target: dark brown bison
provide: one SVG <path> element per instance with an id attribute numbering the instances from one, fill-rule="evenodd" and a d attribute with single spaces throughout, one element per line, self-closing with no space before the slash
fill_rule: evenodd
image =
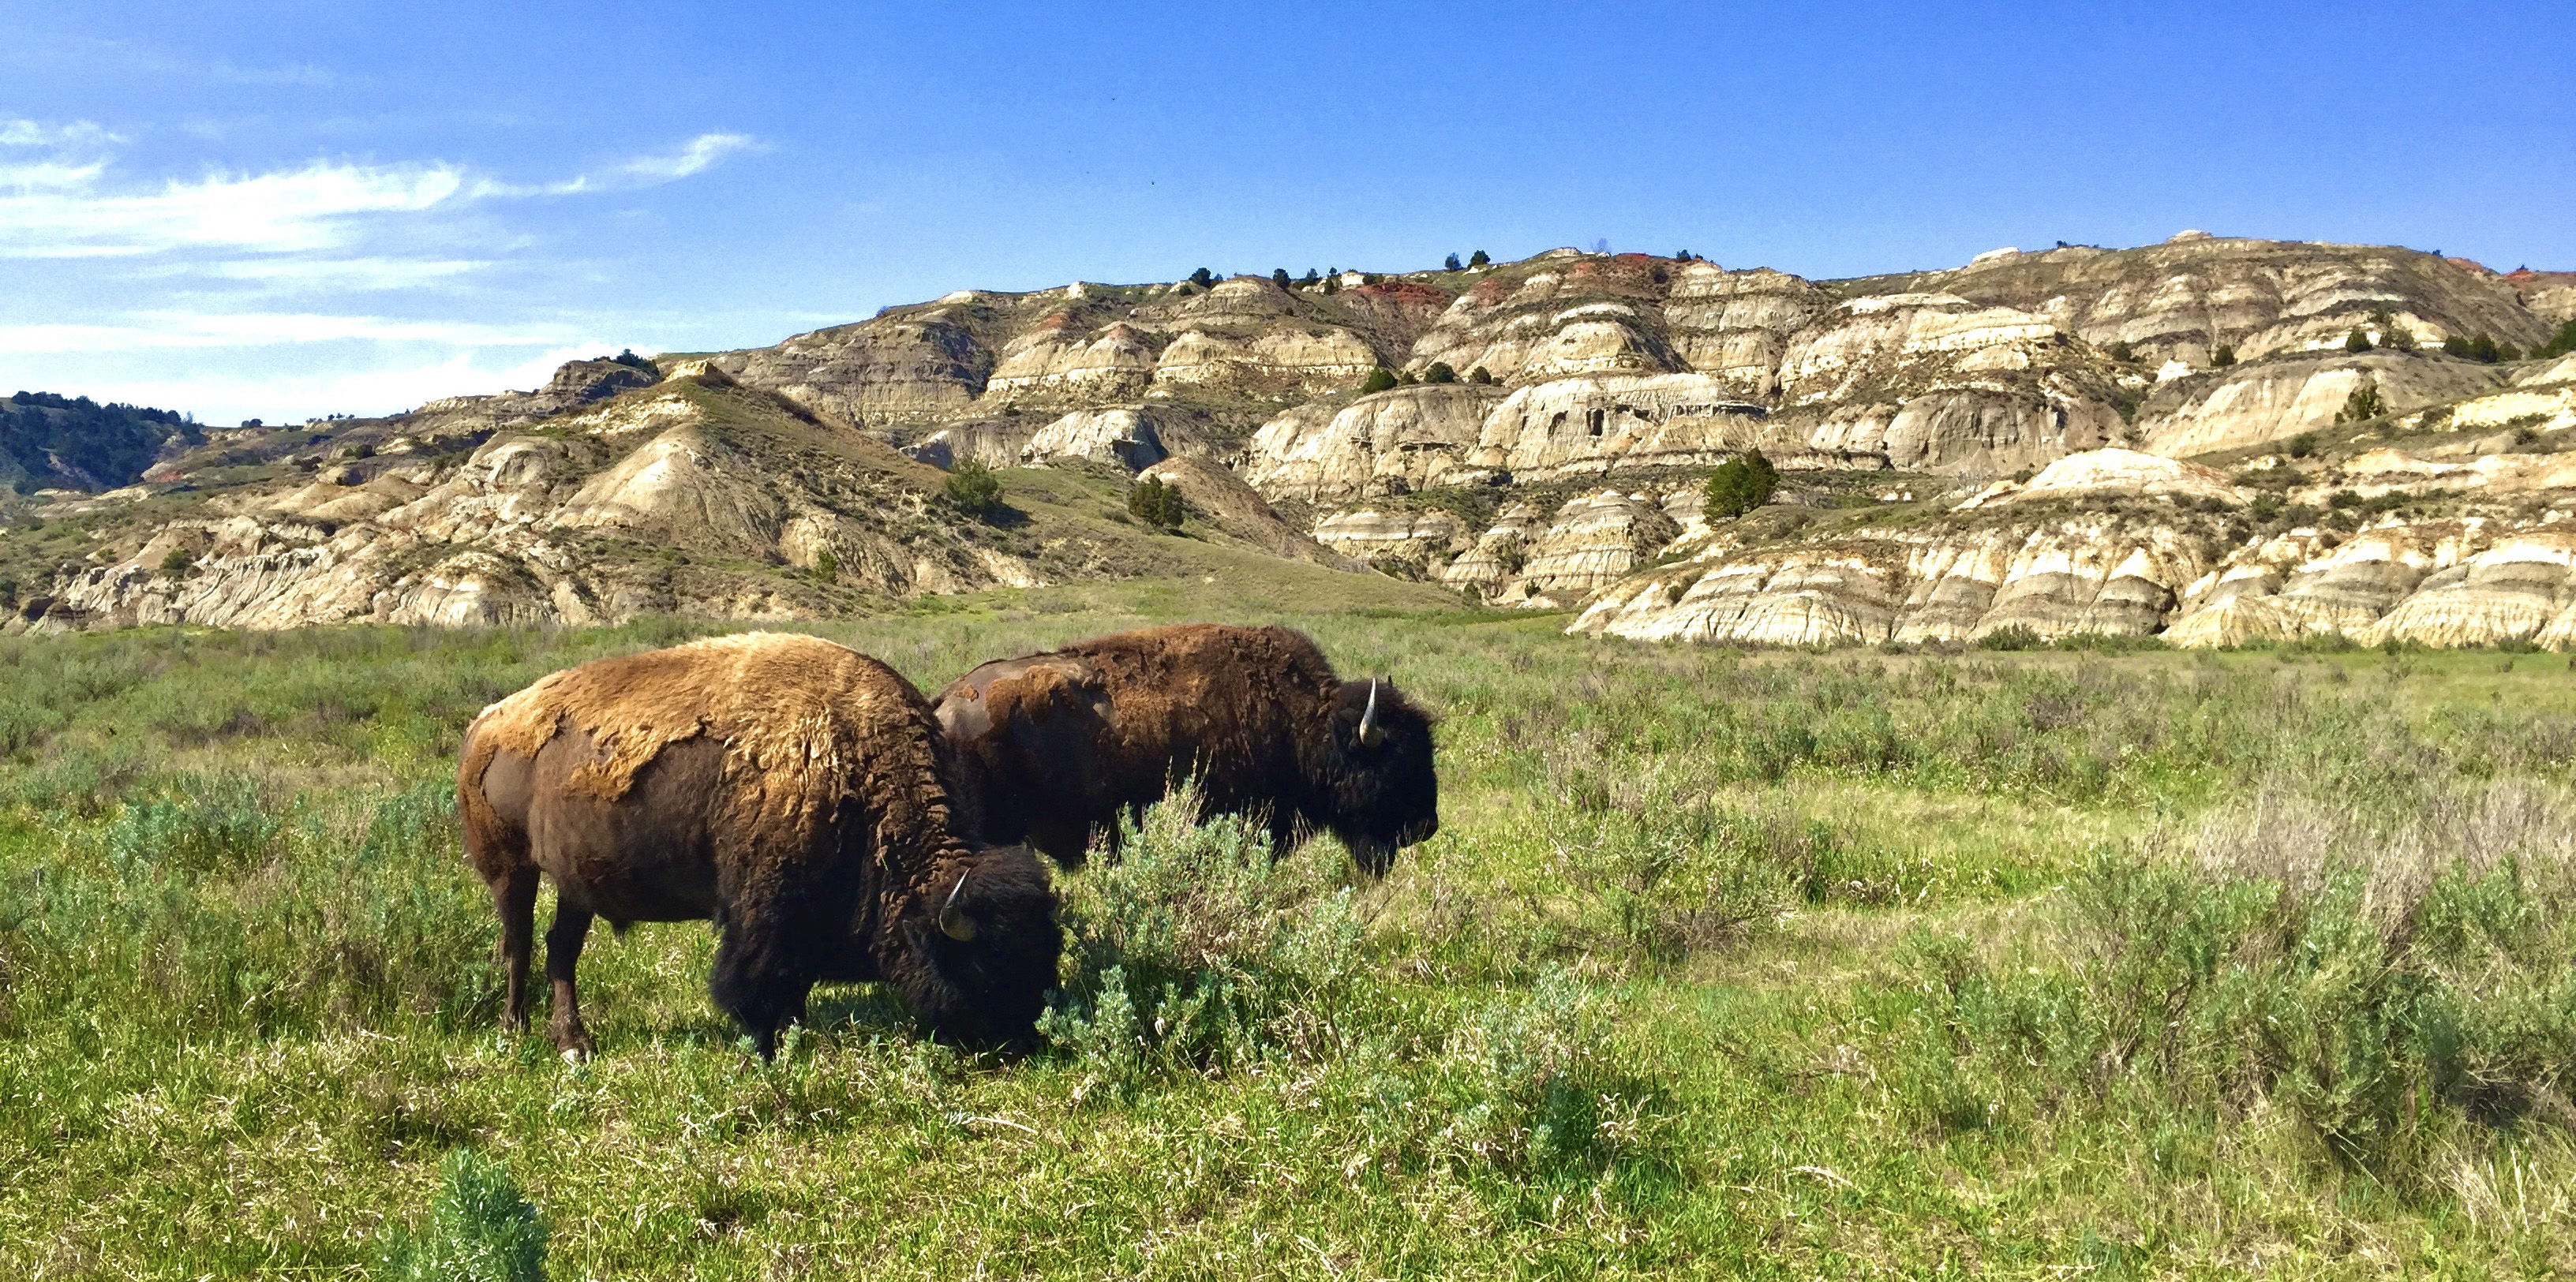
<path id="1" fill-rule="evenodd" d="M 1398 848 L 1426 839 L 1438 829 L 1432 721 L 1383 678 L 1343 682 L 1311 639 L 1283 628 L 1182 625 L 1128 632 L 977 667 L 945 688 L 934 705 L 939 725 L 956 747 L 960 786 L 973 805 L 972 825 L 989 841 L 1029 841 L 1059 861 L 1079 860 L 1096 830 L 1115 837 L 1118 818 L 1163 797 L 1175 777 L 1192 776 L 1210 812 L 1263 815 L 1278 849 L 1314 828 L 1336 834 L 1368 873 L 1383 873 Z"/>
<path id="2" fill-rule="evenodd" d="M 816 981 L 888 980 L 915 1014 L 940 1032 L 975 1041 L 1027 1035 L 1055 978 L 1061 939 L 1045 865 L 1025 848 L 972 851 L 952 834 L 940 741 L 923 698 L 905 679 L 871 657 L 807 636 L 749 633 L 559 671 L 482 711 L 466 732 L 457 782 L 468 857 L 493 891 L 508 979 L 504 1023 L 523 1030 L 533 911 L 541 872 L 557 885 L 557 912 L 546 938 L 554 1042 L 567 1052 L 590 1052 L 575 993 L 575 964 L 594 916 L 627 922 L 713 919 L 721 935 L 710 982 L 713 999 L 769 1054 L 779 1027 L 800 1015 Z"/>

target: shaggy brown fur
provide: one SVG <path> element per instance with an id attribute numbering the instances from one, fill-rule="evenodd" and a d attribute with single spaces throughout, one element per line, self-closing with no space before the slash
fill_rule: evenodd
<path id="1" fill-rule="evenodd" d="M 918 691 L 877 660 L 811 637 L 759 633 L 717 638 L 558 672 L 487 708 L 467 730 L 457 782 L 468 856 L 495 896 L 509 981 L 504 1021 L 521 1028 L 538 874 L 556 882 L 559 904 L 547 940 L 555 1041 L 585 1054 L 592 1042 L 580 1019 L 572 974 L 590 921 L 715 919 L 723 936 L 711 985 L 717 1001 L 767 1050 L 780 1024 L 799 1015 L 816 980 L 892 979 L 918 1014 L 940 1029 L 972 1037 L 1022 1035 L 1034 1020 L 1060 945 L 1043 868 L 1024 851 L 971 852 L 952 835 L 941 745 Z M 952 901 L 973 928 L 973 940 L 954 940 L 935 925 Z"/>
<path id="2" fill-rule="evenodd" d="M 970 802 L 969 828 L 993 840 L 1028 840 L 1061 862 L 1080 859 L 1096 831 L 1115 839 L 1117 819 L 1163 797 L 1175 776 L 1192 776 L 1210 812 L 1263 814 L 1281 847 L 1313 827 L 1335 832 L 1369 872 L 1383 871 L 1397 847 L 1424 839 L 1438 829 L 1431 721 L 1385 681 L 1341 681 L 1311 639 L 1287 629 L 1181 624 L 1102 637 L 1056 651 L 984 664 L 944 688 L 935 707 L 941 729 L 957 747 L 960 790 Z M 1378 743 L 1361 744 L 1357 731 L 1372 688 L 1378 697 Z"/>

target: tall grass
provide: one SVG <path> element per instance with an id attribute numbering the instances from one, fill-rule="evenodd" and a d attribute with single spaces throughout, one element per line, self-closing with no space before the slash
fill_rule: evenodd
<path id="1" fill-rule="evenodd" d="M 2563 974 L 2576 941 L 2576 705 L 2557 666 L 2514 655 L 1764 654 L 1628 646 L 1560 636 L 1546 618 L 1324 614 L 1300 618 L 1348 673 L 1388 673 L 1442 714 L 1443 832 L 1370 882 L 1327 840 L 1275 860 L 1256 829 L 1176 799 L 1150 811 L 1119 853 L 1060 876 L 1071 943 L 1039 1051 L 1009 1060 L 929 1044 L 876 989 L 826 989 L 776 1064 L 745 1057 L 704 995 L 709 933 L 686 923 L 596 936 L 582 964 L 599 1059 L 567 1068 L 541 1042 L 498 1034 L 491 907 L 459 856 L 448 778 L 458 731 L 482 704 L 558 666 L 690 636 L 685 625 L 551 632 L 348 629 L 265 636 L 165 630 L 0 643 L 0 1270 L 14 1276 L 331 1274 L 450 1268 L 471 1241 L 527 1242 L 525 1204 L 543 1202 L 547 1262 L 561 1275 L 1545 1275 L 2279 1272 L 2539 1273 L 2576 1253 L 2576 992 Z M 822 625 L 933 687 L 976 661 L 1135 622 L 1131 614 L 972 609 Z"/>
<path id="2" fill-rule="evenodd" d="M 2576 1071 L 2576 863 L 2576 801 L 2561 789 L 2511 781 L 2434 787 L 2378 809 L 2270 791 L 2208 819 L 2188 836 L 2170 833 L 2097 857 L 2068 880 L 2057 929 L 2031 952 L 1982 957 L 1971 940 L 1925 940 L 1916 953 L 1914 999 L 1894 1048 L 1915 1070 L 1906 1102 L 1928 1124 L 1981 1129 L 2029 1116 L 2103 1107 L 2210 1127 L 2267 1107 L 2293 1119 L 2323 1158 L 2421 1196 L 2465 1156 L 2493 1156 L 2532 1136 L 2564 1137 L 2576 1121 L 2569 1080 Z"/>

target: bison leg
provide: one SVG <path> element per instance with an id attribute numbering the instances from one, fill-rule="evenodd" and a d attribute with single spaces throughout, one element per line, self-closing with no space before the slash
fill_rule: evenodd
<path id="1" fill-rule="evenodd" d="M 559 1051 L 588 1058 L 594 1050 L 593 1041 L 582 1022 L 578 1010 L 575 976 L 579 956 L 593 920 L 593 912 L 572 906 L 559 898 L 552 924 L 546 936 L 546 969 L 552 992 L 553 1007 L 550 1031 Z"/>
<path id="2" fill-rule="evenodd" d="M 511 1032 L 525 1032 L 528 1022 L 526 990 L 530 965 L 534 910 L 538 887 L 538 870 L 531 865 L 510 870 L 489 883 L 502 928 L 498 949 L 506 974 L 506 992 L 502 1023 Z"/>
<path id="3" fill-rule="evenodd" d="M 763 1059 L 773 1056 L 778 1031 L 786 1022 L 802 1019 L 814 977 L 809 966 L 799 965 L 792 957 L 777 920 L 756 916 L 747 922 L 740 915 L 728 915 L 712 969 L 710 988 L 712 999 L 750 1036 Z"/>

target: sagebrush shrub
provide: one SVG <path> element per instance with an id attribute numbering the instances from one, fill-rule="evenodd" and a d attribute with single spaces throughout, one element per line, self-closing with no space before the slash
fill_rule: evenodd
<path id="1" fill-rule="evenodd" d="M 1348 889 L 1333 887 L 1324 853 L 1310 849 L 1275 859 L 1264 824 L 1237 815 L 1199 819 L 1196 789 L 1185 785 L 1125 830 L 1116 853 L 1102 849 L 1083 873 L 1066 880 L 1062 918 L 1071 938 L 1071 975 L 1039 1025 L 1040 1033 L 1114 1087 L 1131 1088 L 1158 1071 L 1220 1071 L 1275 1056 L 1311 1055 L 1325 1044 L 1345 1010 L 1360 963 L 1360 923 Z"/>
<path id="2" fill-rule="evenodd" d="M 510 1178 L 501 1164 L 465 1146 L 452 1150 L 442 1164 L 442 1188 L 426 1223 L 416 1228 L 397 1226 L 383 1238 L 369 1276 L 379 1282 L 543 1282 L 549 1229 L 545 1217 Z"/>
<path id="3" fill-rule="evenodd" d="M 2262 1100 L 2285 1110 L 2334 1157 L 2399 1185 L 2424 1181 L 2440 1158 L 2501 1124 L 2575 1128 L 2576 991 L 2564 964 L 2576 940 L 2567 908 L 2576 897 L 2576 808 L 2562 795 L 2511 782 L 2474 788 L 2459 785 L 2376 806 L 2270 797 L 2206 824 L 2183 851 L 2166 839 L 2103 854 L 2068 881 L 2063 940 L 2043 965 L 1977 958 L 1962 941 L 1923 944 L 1910 962 L 1918 1000 L 1892 1053 L 1905 1066 L 1895 1092 L 1920 1119 L 1948 1129 L 1974 1128 L 2082 1101 L 2084 1087 L 2135 1106 L 2204 1117 L 2241 1113 Z"/>
<path id="4" fill-rule="evenodd" d="M 1522 1179 L 1589 1177 L 1616 1166 L 1636 1168 L 1660 1165 L 1656 1092 L 1651 1083 L 1627 1073 L 1614 1050 L 1613 1002 L 1564 968 L 1550 967 L 1525 991 L 1497 996 L 1461 1020 L 1441 1045 L 1438 1064 L 1449 1096 L 1450 1119 L 1431 1143 L 1434 1154 L 1467 1172 L 1486 1167 Z"/>

